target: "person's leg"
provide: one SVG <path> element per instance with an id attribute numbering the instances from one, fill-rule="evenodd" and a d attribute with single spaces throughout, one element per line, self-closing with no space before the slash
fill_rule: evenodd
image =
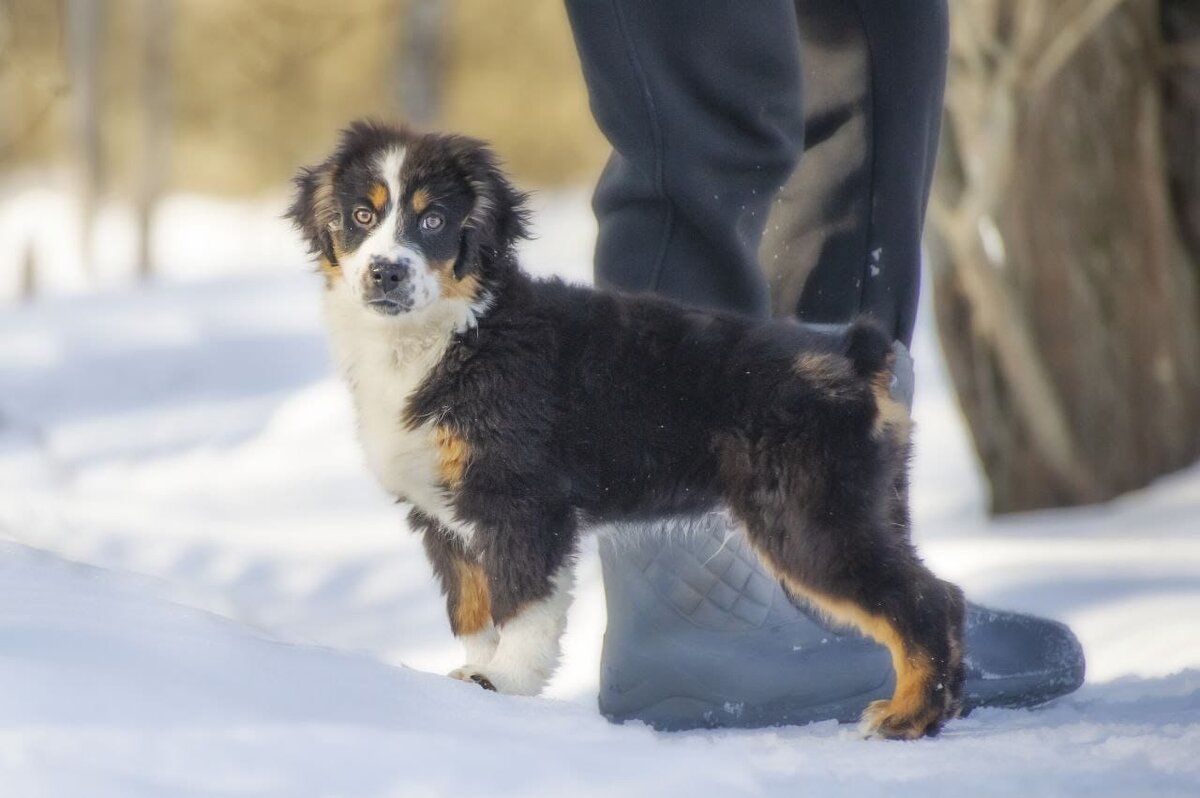
<path id="1" fill-rule="evenodd" d="M 801 29 L 806 85 L 806 149 L 800 164 L 775 199 L 761 251 L 762 264 L 769 276 L 774 314 L 822 324 L 842 324 L 864 312 L 875 317 L 905 346 L 910 346 L 919 294 L 921 234 L 937 150 L 946 64 L 948 28 L 946 0 L 799 0 L 796 4 Z"/>
<path id="2" fill-rule="evenodd" d="M 593 197 L 600 230 L 596 250 L 596 282 L 603 287 L 658 293 L 695 304 L 766 317 L 769 312 L 768 289 L 756 255 L 771 202 L 792 171 L 802 146 L 803 122 L 795 10 L 790 0 L 759 0 L 751 5 L 737 0 L 567 0 L 567 6 L 595 119 L 614 149 Z"/>

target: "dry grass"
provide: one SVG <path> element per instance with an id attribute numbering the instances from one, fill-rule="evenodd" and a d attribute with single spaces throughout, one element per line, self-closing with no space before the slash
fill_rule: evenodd
<path id="1" fill-rule="evenodd" d="M 171 155 L 167 182 L 170 189 L 225 194 L 255 194 L 282 186 L 297 165 L 327 150 L 340 124 L 355 116 L 397 117 L 394 82 L 403 3 L 392 0 L 355 0 L 344 5 L 312 0 L 173 0 Z M 559 3 L 518 4 L 495 0 L 448 0 L 442 125 L 493 140 L 522 182 L 543 185 L 593 180 L 607 150 L 592 122 L 564 9 Z M 0 173 L 69 163 L 72 156 L 71 100 L 61 3 L 45 0 L 0 0 Z M 131 189 L 142 144 L 139 96 L 141 57 L 139 30 L 142 0 L 109 0 L 101 87 L 107 190 L 121 194 Z"/>

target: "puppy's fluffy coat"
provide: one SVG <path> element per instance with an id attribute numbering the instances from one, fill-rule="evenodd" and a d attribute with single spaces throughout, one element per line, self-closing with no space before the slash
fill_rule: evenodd
<path id="1" fill-rule="evenodd" d="M 894 696 L 867 708 L 865 730 L 893 738 L 931 734 L 958 711 L 962 677 L 962 595 L 923 566 L 910 541 L 907 501 L 908 416 L 890 396 L 890 342 L 880 330 L 861 322 L 840 339 L 812 335 L 796 325 L 762 323 L 666 302 L 532 279 L 518 269 L 513 243 L 526 234 L 525 196 L 512 187 L 484 143 L 458 136 L 419 133 L 403 127 L 360 122 L 349 127 L 329 159 L 298 174 L 296 199 L 288 212 L 321 264 L 328 324 L 337 361 L 351 389 L 368 466 L 388 492 L 413 505 L 410 516 L 446 595 L 451 628 L 465 645 L 467 663 L 451 675 L 503 692 L 537 694 L 555 668 L 570 590 L 572 561 L 580 531 L 597 524 L 724 508 L 743 526 L 756 551 L 793 597 L 863 631 L 890 649 L 897 679 Z"/>

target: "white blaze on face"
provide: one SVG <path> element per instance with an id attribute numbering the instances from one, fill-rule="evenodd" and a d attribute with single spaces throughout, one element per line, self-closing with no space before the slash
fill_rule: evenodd
<path id="1" fill-rule="evenodd" d="M 423 253 L 409 243 L 401 242 L 405 220 L 401 199 L 400 173 L 407 153 L 403 147 L 393 147 L 383 152 L 376 161 L 376 173 L 388 190 L 388 206 L 384 218 L 379 221 L 355 251 L 342 256 L 341 264 L 348 287 L 359 300 L 363 300 L 365 288 L 371 279 L 369 271 L 374 262 L 394 263 L 404 259 L 410 262 L 412 310 L 423 308 L 439 297 L 440 286 Z"/>

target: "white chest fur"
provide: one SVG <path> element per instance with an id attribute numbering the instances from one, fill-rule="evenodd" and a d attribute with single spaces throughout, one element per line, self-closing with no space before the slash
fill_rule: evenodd
<path id="1" fill-rule="evenodd" d="M 443 357 L 454 333 L 474 323 L 472 312 L 465 302 L 445 300 L 410 316 L 386 317 L 366 308 L 346 290 L 335 286 L 326 293 L 325 309 L 335 360 L 350 388 L 358 422 L 358 434 L 370 470 L 388 493 L 410 502 L 454 531 L 469 537 L 470 527 L 458 521 L 438 478 L 438 454 L 432 422 L 409 429 L 403 417 L 409 399 Z"/>

